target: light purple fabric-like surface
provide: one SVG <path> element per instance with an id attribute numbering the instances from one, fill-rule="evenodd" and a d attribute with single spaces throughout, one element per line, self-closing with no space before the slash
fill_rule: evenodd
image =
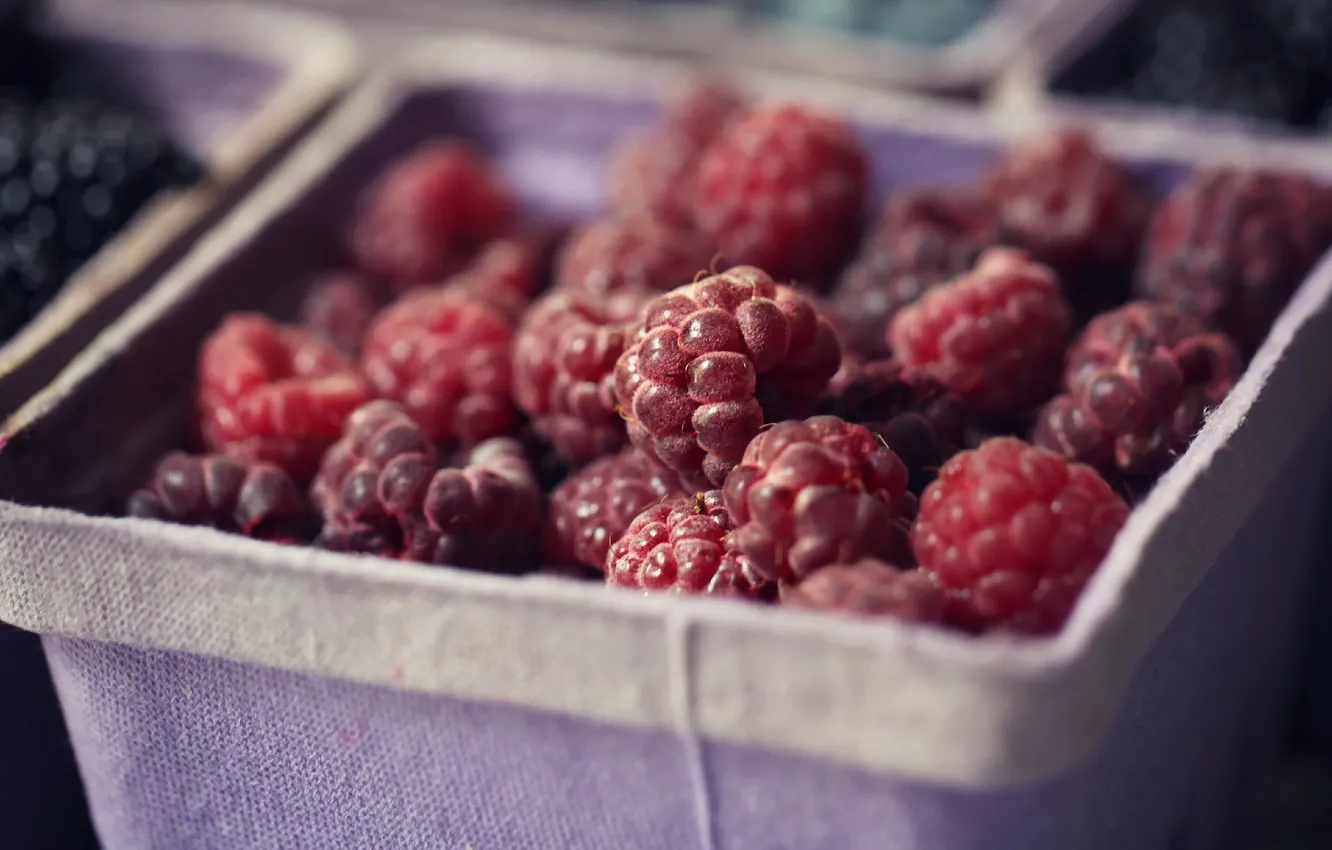
<path id="1" fill-rule="evenodd" d="M 707 850 L 698 831 L 689 746 L 671 734 L 630 730 L 519 708 L 405 693 L 186 655 L 52 637 L 43 639 L 89 789 L 95 819 L 106 850 L 238 850 L 252 847 L 503 848 L 507 850 Z M 1096 761 L 1069 777 L 1030 788 L 983 794 L 956 792 L 737 746 L 705 743 L 702 752 L 715 850 L 884 850 L 1200 850 L 1228 846 L 1246 797 L 1246 779 L 1263 766 L 1273 749 L 1314 533 L 1321 510 L 1325 445 L 1310 445 L 1281 475 L 1266 499 L 1145 660 L 1109 740 Z"/>
<path id="2" fill-rule="evenodd" d="M 95 844 L 68 741 L 37 638 L 0 623 L 0 755 L 0 846 L 7 850 L 72 850 Z M 156 50 L 119 43 L 74 42 L 89 67 L 111 75 L 110 86 L 144 105 L 199 154 L 205 156 L 217 139 L 249 114 L 282 80 L 280 69 L 224 54 L 197 50 Z M 74 352 L 88 341 L 100 323 L 92 316 L 81 339 L 65 340 L 62 347 Z M 165 269 L 163 264 L 150 264 L 143 276 L 146 282 Z M 21 394 L 16 386 L 4 399 Z"/>

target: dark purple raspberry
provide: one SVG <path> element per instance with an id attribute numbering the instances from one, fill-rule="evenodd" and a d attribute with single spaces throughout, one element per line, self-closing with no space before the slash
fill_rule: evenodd
<path id="1" fill-rule="evenodd" d="M 942 621 L 944 605 L 943 594 L 927 575 L 917 570 L 903 571 L 877 560 L 865 559 L 855 563 L 822 568 L 796 587 L 782 589 L 781 602 L 784 606 L 838 612 L 868 617 L 885 617 L 919 623 L 938 623 Z"/>
<path id="2" fill-rule="evenodd" d="M 981 195 L 968 189 L 927 187 L 900 191 L 891 198 L 881 221 L 854 263 L 846 270 L 834 295 L 834 303 L 843 319 L 843 340 L 864 357 L 882 357 L 888 353 L 887 326 L 899 309 L 916 301 L 929 287 L 952 280 L 972 268 L 981 251 L 1000 242 L 998 214 Z"/>
<path id="3" fill-rule="evenodd" d="M 1209 409 L 1221 403 L 1243 371 L 1243 359 L 1236 345 L 1225 334 L 1205 333 L 1199 322 L 1167 305 L 1137 302 L 1094 320 L 1071 351 L 1066 381 L 1067 392 L 1051 401 L 1042 412 L 1033 435 L 1035 444 L 1094 467 L 1106 475 L 1149 478 L 1164 472 L 1187 447 L 1200 428 Z"/>
<path id="4" fill-rule="evenodd" d="M 828 415 L 801 421 L 780 422 L 756 437 L 746 450 L 742 463 L 728 475 L 723 492 L 725 503 L 736 526 L 735 542 L 755 573 L 772 582 L 795 585 L 824 566 L 875 557 L 895 563 L 910 564 L 906 529 L 915 512 L 916 498 L 907 490 L 908 472 L 900 459 L 867 429 Z"/>
<path id="5" fill-rule="evenodd" d="M 305 538 L 307 515 L 304 502 L 293 479 L 279 467 L 266 462 L 249 462 L 223 455 L 197 456 L 174 451 L 162 459 L 146 488 L 131 495 L 126 510 L 127 516 L 154 519 L 188 525 L 207 526 L 260 539 L 282 542 L 294 542 Z"/>
<path id="6" fill-rule="evenodd" d="M 854 358 L 846 358 L 840 371 L 834 377 L 818 411 L 865 427 L 882 438 L 884 443 L 903 461 L 909 471 L 909 490 L 918 495 L 935 476 L 939 467 L 965 444 L 969 420 L 960 401 L 939 382 L 918 371 L 907 369 L 895 360 L 860 361 Z"/>
<path id="7" fill-rule="evenodd" d="M 514 338 L 513 363 L 514 402 L 531 418 L 533 431 L 571 462 L 579 463 L 616 452 L 626 441 L 625 424 L 616 409 L 612 382 L 615 366 L 633 334 L 633 324 L 647 298 L 639 291 L 622 291 L 599 297 L 579 292 L 557 290 L 538 301 L 527 313 Z"/>
<path id="8" fill-rule="evenodd" d="M 1277 316 L 1332 239 L 1332 197 L 1325 188 L 1297 176 L 1229 168 L 1208 168 L 1196 173 L 1162 202 L 1150 226 L 1136 281 L 1137 291 L 1145 297 L 1170 303 L 1231 335 L 1247 355 L 1257 350 Z"/>
<path id="9" fill-rule="evenodd" d="M 606 559 L 606 579 L 609 586 L 689 594 L 703 594 L 737 597 L 754 600 L 772 599 L 774 586 L 755 576 L 743 556 L 730 544 L 729 535 L 734 528 L 719 491 L 715 490 L 652 505 L 636 517 L 623 536 L 611 546 Z"/>
<path id="10" fill-rule="evenodd" d="M 794 290 L 774 283 L 764 271 L 751 267 L 739 267 L 661 296 L 648 305 L 634 344 L 620 357 L 615 374 L 615 394 L 633 443 L 663 465 L 679 473 L 686 487 L 697 489 L 720 486 L 764 423 L 806 416 L 813 411 L 841 362 L 840 346 L 831 325 L 816 312 L 809 300 Z"/>
<path id="11" fill-rule="evenodd" d="M 580 564 L 599 571 L 604 568 L 608 547 L 624 535 L 634 519 L 648 507 L 670 498 L 684 495 L 676 476 L 660 467 L 635 450 L 628 450 L 617 455 L 598 459 L 560 484 L 551 494 L 544 539 L 544 556 L 547 563 L 562 565 Z"/>

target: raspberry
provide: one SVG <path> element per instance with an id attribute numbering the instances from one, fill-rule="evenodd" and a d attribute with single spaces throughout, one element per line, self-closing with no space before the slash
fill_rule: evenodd
<path id="1" fill-rule="evenodd" d="M 1056 386 L 1062 358 L 1072 319 L 1056 278 L 1048 268 L 1029 261 L 1023 251 L 993 247 L 984 252 L 974 270 L 953 283 L 930 290 L 918 302 L 898 312 L 889 328 L 889 338 L 896 356 L 909 368 L 917 369 L 940 381 L 979 415 L 1001 417 L 1019 414 L 1048 398 Z"/>
<path id="2" fill-rule="evenodd" d="M 366 333 L 362 361 L 363 370 L 377 396 L 400 402 L 432 439 L 470 447 L 487 438 L 507 433 L 514 424 L 514 410 L 510 399 L 512 326 L 488 303 L 461 293 L 447 290 L 423 289 L 407 293 L 380 313 Z"/>
<path id="3" fill-rule="evenodd" d="M 886 333 L 889 322 L 899 309 L 916 301 L 929 288 L 962 275 L 973 266 L 981 251 L 1000 242 L 998 215 L 983 197 L 969 190 L 930 187 L 903 191 L 892 197 L 877 228 L 855 262 L 846 270 L 835 292 L 835 303 L 844 318 L 844 330 L 854 349 L 868 357 L 881 357 L 888 353 Z"/>
<path id="4" fill-rule="evenodd" d="M 590 224 L 572 234 L 561 253 L 556 274 L 556 283 L 559 288 L 600 296 L 626 289 L 668 290 L 692 281 L 711 262 L 713 253 L 701 237 L 689 230 L 646 215 L 614 217 Z"/>
<path id="5" fill-rule="evenodd" d="M 461 142 L 446 140 L 428 144 L 389 167 L 367 192 L 350 234 L 351 250 L 361 268 L 401 288 L 438 281 L 463 267 L 485 243 L 511 229 L 515 216 L 513 200 L 485 163 Z"/>
<path id="6" fill-rule="evenodd" d="M 910 562 L 905 525 L 915 513 L 916 498 L 907 491 L 908 473 L 900 459 L 865 428 L 827 415 L 806 420 L 781 422 L 754 438 L 745 452 L 742 464 L 729 473 L 723 490 L 725 503 L 736 526 L 735 541 L 756 575 L 785 584 L 797 584 L 820 568 L 870 557 L 899 563 Z"/>
<path id="7" fill-rule="evenodd" d="M 939 623 L 943 616 L 943 596 L 939 589 L 924 573 L 914 570 L 904 572 L 877 560 L 864 559 L 851 564 L 829 566 L 820 570 L 799 585 L 783 592 L 781 600 L 783 605 L 800 608 L 843 612 L 860 616 L 887 617 L 918 623 Z"/>
<path id="8" fill-rule="evenodd" d="M 836 416 L 849 422 L 862 425 L 881 437 L 886 445 L 903 461 L 909 472 L 909 489 L 917 495 L 934 479 L 937 469 L 963 445 L 969 423 L 961 402 L 940 383 L 920 372 L 904 368 L 895 360 L 862 361 L 847 357 L 817 409 L 820 414 Z"/>
<path id="9" fill-rule="evenodd" d="M 633 443 L 663 465 L 679 473 L 686 488 L 697 489 L 720 486 L 764 423 L 805 416 L 813 411 L 840 362 L 840 346 L 829 322 L 817 315 L 809 300 L 792 289 L 775 284 L 764 271 L 750 267 L 738 267 L 659 297 L 648 305 L 636 339 L 620 358 L 615 369 L 615 395 Z"/>
<path id="10" fill-rule="evenodd" d="M 349 419 L 346 434 L 327 454 L 311 495 L 325 517 L 321 544 L 334 550 L 367 553 L 437 564 L 504 572 L 524 571 L 533 565 L 542 509 L 540 490 L 518 443 L 503 437 L 482 442 L 462 458 L 462 469 L 437 469 L 434 444 L 401 406 L 379 400 L 362 407 Z"/>
<path id="11" fill-rule="evenodd" d="M 1256 350 L 1297 286 L 1329 244 L 1328 191 L 1300 177 L 1228 168 L 1211 168 L 1200 171 L 1166 197 L 1150 224 L 1136 281 L 1137 291 L 1147 298 L 1168 302 L 1229 333 L 1247 354 Z"/>
<path id="12" fill-rule="evenodd" d="M 535 293 L 540 288 L 541 266 L 540 246 L 531 241 L 513 238 L 504 238 L 491 241 L 465 270 L 446 281 L 446 286 L 477 300 L 485 301 L 515 324 L 528 308 Z"/>
<path id="13" fill-rule="evenodd" d="M 636 451 L 630 450 L 617 455 L 598 459 L 560 484 L 551 494 L 543 549 L 547 562 L 560 565 L 579 564 L 601 571 L 605 566 L 607 550 L 613 542 L 623 537 L 634 519 L 644 510 L 667 499 L 684 496 L 677 478 Z"/>
<path id="14" fill-rule="evenodd" d="M 531 418 L 534 431 L 571 462 L 584 462 L 616 451 L 625 443 L 625 425 L 615 408 L 612 382 L 616 362 L 625 349 L 644 300 L 637 292 L 620 292 L 602 299 L 576 292 L 556 291 L 533 305 L 515 335 L 513 350 L 513 394 L 516 404 Z"/>
<path id="15" fill-rule="evenodd" d="M 1104 474 L 1118 473 L 1128 476 L 1153 476 L 1165 471 L 1186 448 L 1203 423 L 1207 410 L 1222 402 L 1243 371 L 1243 359 L 1236 345 L 1224 334 L 1206 334 L 1196 320 L 1167 305 L 1136 302 L 1094 320 L 1070 352 L 1066 379 L 1067 393 L 1052 400 L 1042 412 L 1033 435 L 1035 444 L 1097 468 Z"/>
<path id="16" fill-rule="evenodd" d="M 925 490 L 911 543 L 920 566 L 946 592 L 948 620 L 974 631 L 1001 628 L 1030 633 L 1048 633 L 1060 629 L 1081 591 L 1099 565 L 1128 516 L 1129 507 L 1092 468 L 1012 438 L 994 438 L 974 450 L 960 453 L 943 466 L 937 481 Z"/>
<path id="17" fill-rule="evenodd" d="M 781 105 L 754 110 L 730 125 L 705 153 L 699 165 L 696 210 L 697 222 L 730 263 L 751 264 L 767 269 L 775 278 L 795 280 L 819 288 L 829 283 L 858 241 L 869 174 L 866 152 L 845 122 L 797 105 Z"/>
<path id="18" fill-rule="evenodd" d="M 1057 270 L 1071 288 L 1084 277 L 1078 273 L 1098 265 L 1121 266 L 1133 260 L 1148 209 L 1145 200 L 1124 168 L 1100 151 L 1086 131 L 1066 130 L 1032 139 L 1007 150 L 985 180 L 988 197 L 998 210 L 1006 234 L 1038 261 Z"/>
<path id="19" fill-rule="evenodd" d="M 727 124 L 738 116 L 746 104 L 745 98 L 728 83 L 718 79 L 699 78 L 690 81 L 680 88 L 665 105 L 663 125 L 666 131 L 689 139 L 701 146 L 707 144 L 717 137 Z"/>
<path id="20" fill-rule="evenodd" d="M 174 451 L 161 460 L 146 488 L 131 495 L 126 510 L 127 516 L 156 519 L 182 524 L 207 526 L 260 539 L 290 542 L 304 537 L 305 506 L 296 485 L 286 472 L 271 463 L 245 461 L 222 455 L 196 456 Z"/>
<path id="21" fill-rule="evenodd" d="M 277 465 L 297 479 L 304 480 L 317 469 L 322 452 L 338 438 L 347 416 L 368 398 L 368 388 L 350 360 L 306 330 L 280 326 L 258 314 L 233 314 L 205 341 L 199 357 L 197 402 L 203 439 L 210 451 L 232 455 L 248 462 L 266 461 Z"/>
<path id="22" fill-rule="evenodd" d="M 610 547 L 605 561 L 607 583 L 611 586 L 688 594 L 704 594 L 764 600 L 772 597 L 772 586 L 752 573 L 744 556 L 733 548 L 727 537 L 734 527 L 719 492 L 714 490 L 653 505 L 634 518 L 623 536 Z"/>
<path id="23" fill-rule="evenodd" d="M 380 305 L 376 290 L 369 281 L 356 272 L 336 271 L 319 276 L 311 285 L 300 307 L 300 324 L 313 332 L 341 352 L 350 356 L 358 355 L 363 336 Z"/>

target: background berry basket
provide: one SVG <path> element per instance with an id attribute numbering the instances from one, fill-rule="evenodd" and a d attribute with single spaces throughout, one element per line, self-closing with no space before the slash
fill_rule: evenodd
<path id="1" fill-rule="evenodd" d="M 833 77 L 866 83 L 975 97 L 999 77 L 1001 71 L 1033 43 L 1047 43 L 1053 50 L 1091 24 L 1110 0 L 1072 3 L 1044 0 L 819 0 L 810 3 L 779 0 L 509 0 L 497 3 L 456 0 L 446 3 L 393 0 L 368 7 L 353 0 L 294 0 L 380 23 L 388 19 L 414 20 L 587 45 Z"/>
<path id="2" fill-rule="evenodd" d="M 188 10 L 177 5 L 129 0 L 115 3 L 63 2 L 50 4 L 52 33 L 62 46 L 73 75 L 90 78 L 144 109 L 207 165 L 208 177 L 195 187 L 162 192 L 149 202 L 113 240 L 72 276 L 50 303 L 0 348 L 0 409 L 6 416 L 45 384 L 106 325 L 148 288 L 228 206 L 237 200 L 349 82 L 355 69 L 355 50 L 342 26 L 309 14 L 203 2 Z M 88 829 L 76 772 L 35 638 L 6 626 L 0 628 L 0 675 L 8 684 L 0 701 L 0 808 L 6 839 L 18 846 L 74 847 Z"/>
<path id="3" fill-rule="evenodd" d="M 300 296 L 296 283 L 318 271 L 369 175 L 432 134 L 463 134 L 485 149 L 531 214 L 589 216 L 601 204 L 601 159 L 627 128 L 652 119 L 657 96 L 678 67 L 480 38 L 433 41 L 367 86 L 147 296 L 6 425 L 0 472 L 0 618 L 41 635 L 105 847 L 392 846 L 724 848 L 1205 847 L 1231 834 L 1241 792 L 1275 744 L 1322 513 L 1330 387 L 1319 378 L 1332 348 L 1332 265 L 1320 264 L 1284 312 L 1239 385 L 1132 517 L 1063 633 L 1047 641 L 977 640 L 892 622 L 868 624 L 709 600 L 647 598 L 545 577 L 516 579 L 282 547 L 207 530 L 101 517 L 143 481 L 155 458 L 180 442 L 188 423 L 194 351 L 227 310 L 263 308 L 289 316 Z M 809 80 L 747 75 L 757 94 L 813 101 L 855 119 L 873 154 L 875 187 L 977 178 L 1003 143 L 1031 127 Z M 1318 150 L 1212 134 L 1204 146 L 1190 132 L 1106 126 L 1101 141 L 1160 191 L 1202 159 L 1318 171 Z"/>

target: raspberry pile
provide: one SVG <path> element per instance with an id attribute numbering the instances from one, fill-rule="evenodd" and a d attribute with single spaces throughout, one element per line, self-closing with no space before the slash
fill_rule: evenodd
<path id="1" fill-rule="evenodd" d="M 1240 378 L 1247 357 L 1332 238 L 1332 193 L 1293 175 L 1213 168 L 1188 177 L 1154 209 L 1132 175 L 1081 132 L 1064 131 L 1013 146 L 973 185 L 895 188 L 877 223 L 861 233 L 863 205 L 872 192 L 864 145 L 848 123 L 800 105 L 754 106 L 720 83 L 688 87 L 649 129 L 612 154 L 611 214 L 577 224 L 555 252 L 480 152 L 452 139 L 431 140 L 380 173 L 363 195 L 340 266 L 312 278 L 295 325 L 248 313 L 227 316 L 200 349 L 196 404 L 198 445 L 167 457 L 128 503 L 127 514 L 416 564 L 594 580 L 623 592 L 699 595 L 930 625 L 970 633 L 1048 634 L 1061 628 L 1127 519 L 1131 505 L 1119 492 L 1144 493 L 1181 455 Z"/>

